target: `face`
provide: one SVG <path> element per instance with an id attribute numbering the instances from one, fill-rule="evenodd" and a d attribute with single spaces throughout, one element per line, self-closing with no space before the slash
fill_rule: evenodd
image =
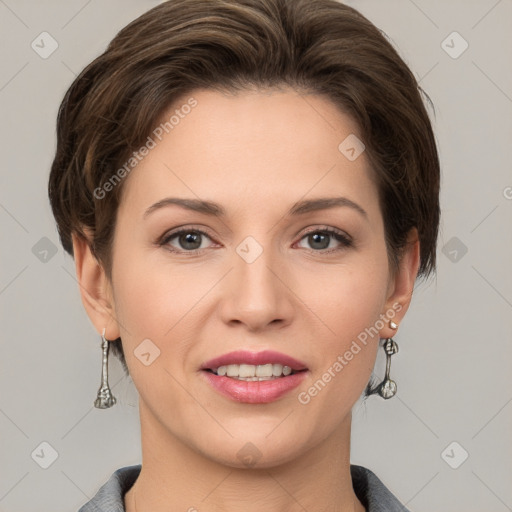
<path id="1" fill-rule="evenodd" d="M 397 312 L 394 277 L 390 274 L 377 188 L 372 180 L 365 153 L 351 160 L 337 147 L 349 136 L 360 136 L 357 125 L 322 96 L 302 96 L 290 89 L 229 94 L 200 90 L 191 95 L 198 104 L 163 136 L 126 178 L 113 243 L 112 305 L 117 324 L 108 329 L 118 329 L 131 375 L 140 395 L 141 419 L 167 440 L 177 441 L 208 458 L 232 466 L 242 466 L 244 450 L 256 450 L 262 467 L 287 462 L 336 435 L 350 420 L 350 410 L 361 394 L 373 370 L 379 338 L 391 335 L 387 322 Z M 167 199 L 207 201 L 210 208 L 190 209 Z M 265 380 L 248 382 L 235 377 L 256 373 Z M 284 377 L 280 365 L 292 368 L 292 374 Z M 222 360 L 215 359 L 236 351 L 244 351 Z M 320 198 L 338 202 L 316 203 Z"/>

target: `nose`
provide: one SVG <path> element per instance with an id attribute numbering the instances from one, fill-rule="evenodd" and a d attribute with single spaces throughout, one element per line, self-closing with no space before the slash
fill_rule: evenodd
<path id="1" fill-rule="evenodd" d="M 247 245 L 241 244 L 233 256 L 233 267 L 224 281 L 220 310 L 222 319 L 226 324 L 243 324 L 248 331 L 255 332 L 271 327 L 279 329 L 289 324 L 292 320 L 294 312 L 294 295 L 291 288 L 290 270 L 287 271 L 285 262 L 274 255 L 270 249 L 265 249 L 253 260 L 255 250 L 261 251 L 253 241 Z"/>

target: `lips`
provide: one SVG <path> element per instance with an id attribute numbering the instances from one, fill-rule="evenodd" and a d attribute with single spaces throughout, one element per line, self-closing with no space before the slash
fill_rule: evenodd
<path id="1" fill-rule="evenodd" d="M 210 360 L 206 362 L 201 366 L 200 370 L 215 370 L 222 366 L 246 364 L 256 366 L 270 364 L 278 364 L 290 367 L 295 373 L 303 370 L 307 370 L 307 366 L 303 363 L 292 357 L 275 351 L 266 350 L 261 352 L 238 351 L 231 352 Z"/>
<path id="2" fill-rule="evenodd" d="M 288 355 L 272 351 L 251 352 L 247 351 L 235 351 L 210 360 L 203 364 L 200 369 L 200 375 L 211 387 L 222 395 L 234 401 L 253 404 L 263 404 L 275 401 L 295 388 L 306 378 L 309 372 L 305 364 Z M 282 369 L 281 376 L 252 377 L 248 379 L 241 379 L 235 376 L 229 377 L 230 372 L 236 374 L 238 369 L 247 371 L 249 366 L 258 368 L 257 373 L 266 369 Z"/>

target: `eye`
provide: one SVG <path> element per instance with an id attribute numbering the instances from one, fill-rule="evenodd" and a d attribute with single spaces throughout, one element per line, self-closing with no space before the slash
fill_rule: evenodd
<path id="1" fill-rule="evenodd" d="M 203 230 L 190 227 L 188 228 L 182 228 L 166 234 L 159 243 L 160 246 L 165 246 L 167 250 L 176 253 L 182 253 L 195 254 L 206 248 L 203 245 L 204 238 L 212 240 L 211 236 Z M 351 238 L 343 232 L 329 227 L 311 230 L 300 239 L 301 241 L 306 239 L 313 249 L 309 252 L 331 253 L 342 250 L 353 246 Z M 331 243 L 333 239 L 338 243 L 338 247 L 330 248 Z M 177 246 L 171 243 L 174 239 Z"/>
<path id="2" fill-rule="evenodd" d="M 318 249 L 311 252 L 323 252 L 330 253 L 345 249 L 354 245 L 350 237 L 341 231 L 331 228 L 325 228 L 312 230 L 306 233 L 301 239 L 302 240 L 306 239 L 308 243 L 310 243 L 313 248 Z M 339 247 L 329 248 L 330 243 L 333 239 L 338 242 Z"/>
<path id="3" fill-rule="evenodd" d="M 205 237 L 211 239 L 209 235 L 202 230 L 189 228 L 183 228 L 168 234 L 159 242 L 159 245 L 166 246 L 172 252 L 179 252 L 196 253 L 205 247 L 201 247 L 202 243 L 202 238 Z M 169 243 L 176 238 L 176 242 L 180 245 L 177 248 Z"/>

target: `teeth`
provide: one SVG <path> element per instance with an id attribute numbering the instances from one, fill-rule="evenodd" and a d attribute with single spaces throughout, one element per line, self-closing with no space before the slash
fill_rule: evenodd
<path id="1" fill-rule="evenodd" d="M 213 372 L 220 376 L 225 376 L 252 381 L 265 380 L 269 380 L 273 378 L 277 378 L 290 375 L 292 373 L 292 369 L 288 366 L 284 366 L 280 364 L 248 365 L 250 364 L 234 364 L 230 365 L 222 366 L 216 369 L 212 369 Z"/>
<path id="2" fill-rule="evenodd" d="M 239 365 L 228 365 L 227 368 L 226 375 L 229 377 L 235 377 L 239 376 Z"/>
<path id="3" fill-rule="evenodd" d="M 271 364 L 267 364 L 263 365 L 259 365 L 255 368 L 256 372 L 256 376 L 261 377 L 272 377 L 273 375 L 273 365 Z M 240 376 L 245 376 L 241 374 L 240 372 Z"/>
<path id="4" fill-rule="evenodd" d="M 283 366 L 279 364 L 273 364 L 272 367 L 273 368 L 272 373 L 275 376 L 280 376 L 283 372 Z"/>
<path id="5" fill-rule="evenodd" d="M 257 370 L 261 367 L 255 368 L 255 366 L 246 364 L 243 364 L 239 366 L 239 370 L 237 372 L 236 369 L 231 370 L 231 372 L 235 374 L 230 376 L 238 376 L 243 378 L 254 377 L 257 372 Z M 264 376 L 259 374 L 258 374 L 258 376 Z"/>

